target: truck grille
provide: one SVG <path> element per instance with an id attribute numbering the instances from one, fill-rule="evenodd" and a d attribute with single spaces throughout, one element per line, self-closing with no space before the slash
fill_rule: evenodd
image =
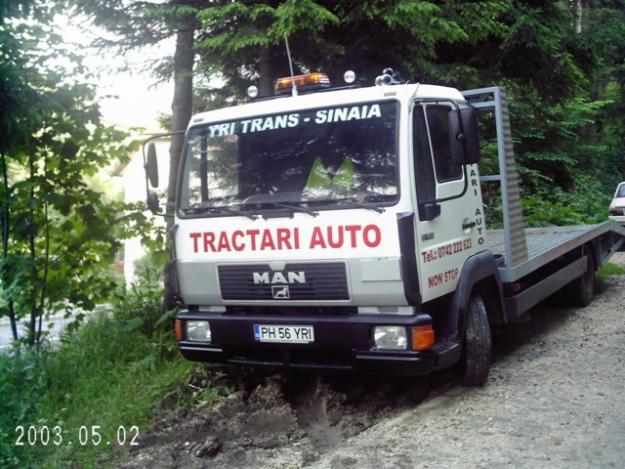
<path id="1" fill-rule="evenodd" d="M 287 263 L 282 271 L 272 271 L 268 264 L 243 265 L 218 265 L 218 272 L 222 298 L 226 300 L 241 300 L 245 301 L 256 300 L 282 301 L 297 300 L 349 300 L 345 263 L 340 262 L 328 263 Z"/>

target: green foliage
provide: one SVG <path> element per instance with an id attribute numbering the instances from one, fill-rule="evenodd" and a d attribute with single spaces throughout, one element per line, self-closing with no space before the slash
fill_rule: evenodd
<path id="1" fill-rule="evenodd" d="M 96 312 L 82 326 L 64 334 L 59 348 L 36 352 L 34 348 L 17 354 L 0 356 L 0 467 L 23 467 L 35 464 L 39 467 L 56 467 L 67 465 L 82 467 L 99 467 L 98 455 L 111 450 L 106 444 L 79 446 L 78 433 L 81 426 L 99 425 L 103 441 L 115 442 L 118 426 L 139 426 L 140 438 L 148 423 L 155 415 L 154 404 L 168 394 L 179 404 L 191 405 L 192 388 L 185 386 L 197 379 L 199 367 L 181 358 L 176 349 L 171 324 L 171 314 L 161 312 L 162 289 L 149 271 L 157 268 L 152 266 L 141 271 L 145 274 L 131 290 L 118 290 L 111 310 Z M 72 441 L 73 445 L 18 447 L 14 446 L 16 425 L 61 426 L 65 442 Z M 221 387 L 204 386 L 200 393 L 193 396 L 193 404 L 212 405 L 228 392 Z"/>
<path id="2" fill-rule="evenodd" d="M 115 160 L 124 160 L 137 145 L 125 133 L 102 124 L 94 88 L 87 84 L 80 58 L 66 51 L 49 23 L 52 13 L 45 3 L 32 6 L 32 10 L 21 8 L 11 10 L 17 17 L 0 21 L 0 103 L 0 169 L 2 175 L 0 185 L 0 219 L 2 247 L 0 254 L 0 295 L 3 306 L 0 316 L 7 315 L 13 320 L 29 317 L 28 343 L 38 343 L 42 337 L 39 324 L 45 315 L 60 311 L 92 310 L 98 302 L 106 300 L 119 281 L 112 270 L 112 260 L 122 238 L 143 231 L 147 222 L 141 214 L 142 206 L 127 206 L 117 200 L 107 200 L 93 184 L 95 174 Z"/>
<path id="3" fill-rule="evenodd" d="M 608 277 L 625 275 L 625 268 L 621 265 L 610 263 L 608 262 L 600 267 L 597 271 L 597 288 L 599 292 L 604 291 L 607 287 L 607 281 Z"/>
<path id="4" fill-rule="evenodd" d="M 0 355 L 0 467 L 20 467 L 21 463 L 30 457 L 30 448 L 15 445 L 15 426 L 22 422 L 27 422 L 35 412 L 36 406 L 40 396 L 45 392 L 45 381 L 40 371 L 40 364 L 37 355 L 32 349 L 13 356 Z"/>
<path id="5" fill-rule="evenodd" d="M 605 219 L 607 198 L 625 172 L 625 65 L 625 1 L 584 1 L 581 33 L 577 33 L 575 4 L 556 1 L 519 1 L 499 0 L 480 2 L 396 0 L 392 1 L 370 0 L 365 2 L 348 0 L 339 2 L 318 1 L 298 2 L 261 1 L 241 2 L 214 2 L 200 9 L 198 16 L 204 28 L 198 43 L 201 72 L 222 74 L 227 86 L 216 90 L 198 89 L 199 105 L 208 108 L 226 104 L 242 97 L 244 89 L 251 83 L 267 81 L 263 74 L 271 74 L 271 79 L 289 73 L 281 36 L 288 35 L 295 63 L 299 71 L 322 69 L 337 83 L 345 69 L 354 68 L 366 85 L 386 66 L 394 67 L 412 80 L 468 88 L 497 84 L 506 87 L 511 103 L 515 144 L 529 224 L 594 222 Z M 489 214 L 495 217 L 500 213 L 499 203 L 489 199 Z M 482 173 L 490 173 L 497 166 L 482 165 Z"/>
<path id="6" fill-rule="evenodd" d="M 578 24 L 576 2 L 491 0 L 478 2 L 456 1 L 373 0 L 361 1 L 294 0 L 169 2 L 154 4 L 143 2 L 114 3 L 92 0 L 84 2 L 71 2 L 76 12 L 90 15 L 98 25 L 120 34 L 117 45 L 124 48 L 153 43 L 172 35 L 181 24 L 193 24 L 199 60 L 195 75 L 197 111 L 240 102 L 249 83 L 260 83 L 261 93 L 270 94 L 272 80 L 289 72 L 282 38 L 288 35 L 297 73 L 317 69 L 328 72 L 333 82 L 340 82 L 344 69 L 356 69 L 361 84 L 370 84 L 384 67 L 391 66 L 413 81 L 455 86 L 461 88 L 504 85 L 511 100 L 516 151 L 530 223 L 539 223 L 598 220 L 594 215 L 605 211 L 600 206 L 625 171 L 625 25 L 625 1 L 582 1 L 582 22 Z M 580 212 L 579 197 L 589 197 L 590 212 Z M 579 186 L 587 180 L 598 181 L 591 191 Z M 171 71 L 171 61 L 165 60 L 159 69 Z M 497 202 L 488 201 L 494 216 L 498 213 Z M 216 74 L 222 78 L 226 86 L 214 85 L 222 81 L 208 79 Z"/>
<path id="7" fill-rule="evenodd" d="M 90 17 L 96 26 L 110 31 L 116 34 L 105 38 L 99 38 L 95 44 L 101 47 L 116 47 L 122 52 L 138 47 L 157 44 L 173 35 L 178 22 L 189 14 L 193 14 L 196 10 L 190 5 L 185 5 L 180 1 L 168 2 L 128 2 L 93 0 L 61 0 L 57 3 L 71 11 L 75 15 L 84 15 Z"/>
<path id="8" fill-rule="evenodd" d="M 208 51 L 220 56 L 223 60 L 236 59 L 238 54 L 242 54 L 258 48 L 281 43 L 285 35 L 289 36 L 300 31 L 314 34 L 323 31 L 326 24 L 338 24 L 338 18 L 328 10 L 311 0 L 298 1 L 294 0 L 288 0 L 284 2 L 263 3 L 259 2 L 251 2 L 247 4 L 240 2 L 226 3 L 222 6 L 205 8 L 197 16 L 211 32 L 201 43 L 202 47 Z M 233 31 L 232 27 L 234 22 L 242 28 Z"/>
<path id="9" fill-rule="evenodd" d="M 620 265 L 611 263 L 606 263 L 598 269 L 597 274 L 598 278 L 603 279 L 608 278 L 606 277 L 621 275 L 625 275 L 625 268 Z"/>

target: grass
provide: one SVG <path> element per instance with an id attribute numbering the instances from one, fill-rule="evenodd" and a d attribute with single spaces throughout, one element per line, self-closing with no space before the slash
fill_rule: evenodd
<path id="1" fill-rule="evenodd" d="M 63 428 L 65 438 L 69 444 L 61 445 L 52 452 L 41 451 L 43 466 L 58 467 L 66 460 L 83 467 L 97 467 L 97 454 L 107 450 L 105 443 L 110 442 L 115 448 L 119 427 L 124 427 L 129 434 L 132 426 L 137 426 L 139 435 L 153 416 L 154 404 L 173 389 L 189 380 L 193 370 L 192 364 L 177 357 L 159 361 L 155 344 L 135 331 L 125 331 L 123 327 L 117 327 L 111 319 L 101 317 L 85 325 L 78 335 L 47 361 L 44 372 L 51 382 L 50 390 L 45 393 L 37 412 L 49 425 L 56 424 Z M 82 436 L 89 435 L 91 443 L 80 447 L 79 433 L 82 426 L 90 430 L 84 431 Z M 100 426 L 94 430 L 101 434 L 101 444 L 94 444 L 98 439 L 92 430 L 92 426 Z"/>
<path id="2" fill-rule="evenodd" d="M 602 292 L 607 288 L 606 280 L 610 277 L 625 274 L 625 268 L 619 265 L 612 263 L 608 262 L 603 265 L 597 270 L 597 291 Z"/>
<path id="3" fill-rule="evenodd" d="M 612 263 L 606 263 L 598 269 L 597 274 L 598 278 L 603 280 L 604 279 L 611 276 L 621 275 L 625 274 L 625 268 L 619 265 Z"/>
<path id="4" fill-rule="evenodd" d="M 227 392 L 207 385 L 191 397 L 187 391 L 203 367 L 183 359 L 177 352 L 168 321 L 160 321 L 160 291 L 144 289 L 122 295 L 115 305 L 113 313 L 99 313 L 76 330 L 63 336 L 61 346 L 38 353 L 24 348 L 18 353 L 0 356 L 0 467 L 35 467 L 54 468 L 63 466 L 93 468 L 103 466 L 102 454 L 127 450 L 131 438 L 138 432 L 138 439 L 160 412 L 160 404 L 167 395 L 177 405 L 213 405 Z M 41 435 L 32 447 L 24 437 L 25 446 L 15 446 L 17 425 L 62 429 L 62 443 L 57 446 L 52 441 L 59 441 L 59 436 L 53 431 L 48 445 L 41 444 Z M 120 427 L 126 429 L 126 443 L 121 449 L 117 442 Z M 81 446 L 81 437 L 90 441 Z"/>

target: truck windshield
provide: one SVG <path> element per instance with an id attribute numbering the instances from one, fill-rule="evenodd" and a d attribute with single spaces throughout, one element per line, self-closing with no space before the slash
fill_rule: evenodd
<path id="1" fill-rule="evenodd" d="M 220 214 L 215 208 L 230 207 L 240 210 L 274 208 L 290 204 L 318 209 L 329 206 L 364 204 L 370 205 L 389 204 L 398 198 L 397 149 L 398 102 L 384 101 L 348 105 L 260 116 L 193 127 L 187 135 L 180 192 L 180 211 L 190 213 Z"/>

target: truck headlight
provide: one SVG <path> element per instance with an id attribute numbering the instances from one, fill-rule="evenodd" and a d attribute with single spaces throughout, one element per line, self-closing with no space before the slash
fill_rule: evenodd
<path id="1" fill-rule="evenodd" d="M 406 349 L 407 345 L 406 328 L 402 326 L 376 326 L 374 329 L 374 340 L 376 348 L 385 349 Z"/>
<path id="2" fill-rule="evenodd" d="M 210 325 L 208 321 L 187 320 L 186 323 L 186 335 L 187 339 L 192 341 L 196 341 L 211 342 L 211 334 Z"/>

